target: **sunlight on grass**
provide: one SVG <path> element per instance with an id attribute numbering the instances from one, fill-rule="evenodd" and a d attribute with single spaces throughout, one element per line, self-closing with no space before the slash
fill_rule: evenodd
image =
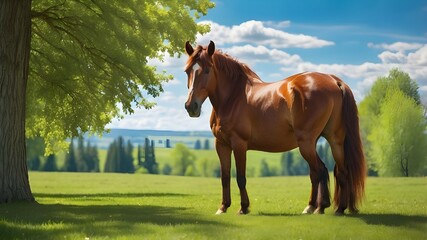
<path id="1" fill-rule="evenodd" d="M 360 214 L 341 217 L 334 216 L 332 207 L 327 210 L 325 215 L 300 215 L 302 209 L 306 206 L 309 192 L 310 182 L 308 177 L 292 177 L 248 178 L 248 190 L 251 203 L 251 213 L 246 216 L 238 216 L 240 198 L 236 182 L 232 181 L 232 205 L 227 213 L 219 216 L 213 215 L 221 201 L 221 184 L 219 179 L 169 176 L 117 174 L 69 173 L 49 173 L 31 172 L 30 177 L 32 190 L 39 204 L 19 203 L 0 205 L 0 239 L 149 239 L 218 239 L 219 233 L 226 238 L 241 239 L 347 239 L 355 237 L 361 239 L 426 239 L 427 219 L 427 178 L 372 178 L 368 179 L 366 198 Z"/>

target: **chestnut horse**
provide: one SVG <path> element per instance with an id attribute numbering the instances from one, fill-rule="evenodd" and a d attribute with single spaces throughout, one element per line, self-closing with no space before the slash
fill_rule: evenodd
<path id="1" fill-rule="evenodd" d="M 314 72 L 299 73 L 281 81 L 270 83 L 263 82 L 248 66 L 215 49 L 215 45 L 212 41 L 205 47 L 199 45 L 195 49 L 187 42 L 185 47 L 189 58 L 185 67 L 188 78 L 189 92 L 185 107 L 190 117 L 199 117 L 203 103 L 208 97 L 213 107 L 210 122 L 210 126 L 215 137 L 215 147 L 220 160 L 222 188 L 222 203 L 216 214 L 224 213 L 231 204 L 230 183 L 231 153 L 235 154 L 236 176 L 241 198 L 240 214 L 247 214 L 249 210 L 249 200 L 246 188 L 246 150 L 256 150 L 274 152 L 284 152 L 298 147 L 301 154 L 308 163 L 310 168 L 311 192 L 308 205 L 302 213 L 324 213 L 324 209 L 330 206 L 329 179 L 329 172 L 315 150 L 317 141 L 321 135 L 329 142 L 336 165 L 334 169 L 335 183 L 334 203 L 337 215 L 342 215 L 347 207 L 352 213 L 356 212 L 364 194 L 364 184 L 366 176 L 366 166 L 362 149 L 356 103 L 350 87 L 336 76 Z"/>

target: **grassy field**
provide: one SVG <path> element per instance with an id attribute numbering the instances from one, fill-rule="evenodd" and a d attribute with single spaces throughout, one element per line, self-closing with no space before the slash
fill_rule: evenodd
<path id="1" fill-rule="evenodd" d="M 32 190 L 39 204 L 17 203 L 0 205 L 0 239 L 400 239 L 427 239 L 427 178 L 368 178 L 366 199 L 359 215 L 333 216 L 333 209 L 328 209 L 325 215 L 301 215 L 300 213 L 306 205 L 309 187 L 309 177 L 248 178 L 248 190 L 251 201 L 251 214 L 244 216 L 237 215 L 240 200 L 234 179 L 232 185 L 232 197 L 233 203 L 228 213 L 218 216 L 214 214 L 221 200 L 220 179 L 206 178 L 145 175 L 141 174 L 49 173 L 31 172 L 30 179 Z"/>

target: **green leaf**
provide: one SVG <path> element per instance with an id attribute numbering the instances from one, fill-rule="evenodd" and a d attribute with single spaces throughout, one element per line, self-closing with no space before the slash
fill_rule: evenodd
<path id="1" fill-rule="evenodd" d="M 101 0 L 88 1 L 80 0 L 58 1 L 50 0 L 34 0 L 32 6 L 32 32 L 30 70 L 27 91 L 27 137 L 39 136 L 45 139 L 48 154 L 58 148 L 66 148 L 65 138 L 78 136 L 85 132 L 102 133 L 106 125 L 122 113 L 133 113 L 133 109 L 137 107 L 151 108 L 155 105 L 147 97 L 158 97 L 163 90 L 162 85 L 173 77 L 165 72 L 160 72 L 154 67 L 147 65 L 148 59 L 160 57 L 162 52 L 167 52 L 171 55 L 181 54 L 185 41 L 195 39 L 196 33 L 204 33 L 209 30 L 208 26 L 196 24 L 196 19 L 201 15 L 205 15 L 214 4 L 206 0 L 187 0 L 183 1 L 173 0 L 150 1 L 134 0 L 113 1 Z"/>

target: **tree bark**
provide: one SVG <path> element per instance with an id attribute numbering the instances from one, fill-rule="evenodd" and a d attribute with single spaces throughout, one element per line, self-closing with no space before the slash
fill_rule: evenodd
<path id="1" fill-rule="evenodd" d="M 0 203 L 4 203 L 22 200 L 34 201 L 29 184 L 28 173 L 26 159 L 25 130 L 26 90 L 27 82 L 29 71 L 29 64 L 31 33 L 31 0 L 1 0 L 0 3 Z"/>

